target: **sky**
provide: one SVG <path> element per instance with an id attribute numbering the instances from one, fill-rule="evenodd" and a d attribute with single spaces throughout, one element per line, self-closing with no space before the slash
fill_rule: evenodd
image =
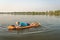
<path id="1" fill-rule="evenodd" d="M 0 12 L 28 12 L 37 11 L 35 12 L 39 11 L 37 12 L 43 11 L 56 10 L 60 10 L 60 0 L 0 0 Z"/>

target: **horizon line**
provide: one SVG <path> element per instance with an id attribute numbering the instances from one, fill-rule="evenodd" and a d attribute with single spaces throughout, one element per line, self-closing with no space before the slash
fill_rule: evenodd
<path id="1" fill-rule="evenodd" d="M 1 12 L 45 12 L 54 11 L 58 11 L 56 10 L 49 10 L 47 11 L 0 11 Z"/>

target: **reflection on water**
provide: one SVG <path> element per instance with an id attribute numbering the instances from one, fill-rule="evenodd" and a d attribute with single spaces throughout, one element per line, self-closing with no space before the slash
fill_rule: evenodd
<path id="1" fill-rule="evenodd" d="M 60 16 L 59 16 L 55 17 L 57 16 L 44 15 L 18 15 L 4 14 L 0 14 L 0 40 L 60 40 Z M 16 25 L 15 22 L 17 21 L 21 21 L 30 23 L 34 22 L 38 22 L 41 23 L 41 27 L 36 28 L 32 28 L 23 30 L 20 30 L 19 34 L 17 34 L 17 31 L 15 31 L 9 32 L 7 28 L 8 25 L 13 25 L 11 24 Z"/>

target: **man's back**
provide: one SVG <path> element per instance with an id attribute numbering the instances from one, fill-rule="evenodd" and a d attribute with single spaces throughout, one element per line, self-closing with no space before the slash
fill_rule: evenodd
<path id="1" fill-rule="evenodd" d="M 19 22 L 19 25 L 22 26 L 28 26 L 28 23 L 24 22 Z"/>

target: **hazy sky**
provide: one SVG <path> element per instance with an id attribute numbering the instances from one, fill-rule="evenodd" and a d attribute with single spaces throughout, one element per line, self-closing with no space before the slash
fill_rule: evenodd
<path id="1" fill-rule="evenodd" d="M 0 0 L 0 12 L 8 12 L 12 11 L 14 12 L 21 11 L 19 12 L 26 11 L 41 11 L 54 10 L 59 10 L 60 8 L 60 0 Z"/>

